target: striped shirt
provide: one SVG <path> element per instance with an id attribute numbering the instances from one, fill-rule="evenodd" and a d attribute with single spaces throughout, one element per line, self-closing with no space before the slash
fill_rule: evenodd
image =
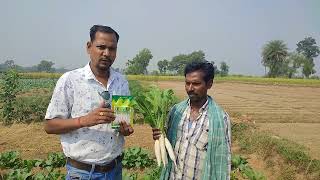
<path id="1" fill-rule="evenodd" d="M 199 115 L 196 120 L 191 120 L 190 117 L 191 110 L 189 101 L 188 103 L 189 105 L 183 113 L 182 118 L 178 127 L 177 136 L 177 141 L 175 145 L 174 151 L 176 155 L 176 159 L 177 167 L 174 167 L 170 174 L 170 179 L 177 180 L 202 179 L 201 178 L 203 166 L 206 156 L 206 152 L 208 143 L 209 127 L 209 120 L 207 115 L 208 109 L 208 101 L 201 107 L 199 111 Z M 228 150 L 228 175 L 231 171 L 231 128 L 229 117 L 227 113 L 225 113 L 224 118 L 224 123 L 226 135 L 225 137 L 226 139 Z"/>

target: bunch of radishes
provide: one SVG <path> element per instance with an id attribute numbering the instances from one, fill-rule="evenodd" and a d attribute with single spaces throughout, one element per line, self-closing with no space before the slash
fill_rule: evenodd
<path id="1" fill-rule="evenodd" d="M 165 127 L 166 121 L 168 117 L 168 114 L 172 106 L 177 102 L 177 98 L 174 96 L 174 92 L 170 89 L 162 90 L 157 87 L 153 86 L 145 93 L 141 93 L 139 96 L 135 97 L 135 107 L 136 111 L 144 116 L 144 122 L 148 123 L 152 128 L 156 128 L 160 129 L 161 133 L 159 140 L 155 140 L 154 148 L 155 150 L 155 155 L 157 160 L 158 166 L 161 166 L 161 161 L 165 167 L 168 162 L 167 155 L 167 151 L 170 158 L 174 163 L 176 165 L 174 152 L 172 146 L 169 141 L 166 137 L 165 131 Z"/>

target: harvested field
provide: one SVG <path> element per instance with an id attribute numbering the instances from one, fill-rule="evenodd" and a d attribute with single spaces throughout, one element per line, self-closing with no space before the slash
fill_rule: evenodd
<path id="1" fill-rule="evenodd" d="M 262 130 L 267 130 L 284 138 L 295 141 L 304 145 L 310 149 L 311 155 L 314 158 L 320 159 L 320 130 L 320 87 L 279 86 L 267 85 L 260 85 L 237 83 L 217 83 L 209 92 L 226 111 L 234 117 L 241 115 L 246 117 L 250 121 L 258 123 Z M 166 81 L 160 81 L 155 83 L 162 88 L 172 88 L 180 98 L 187 97 L 184 88 L 184 82 L 178 81 L 174 82 Z"/>

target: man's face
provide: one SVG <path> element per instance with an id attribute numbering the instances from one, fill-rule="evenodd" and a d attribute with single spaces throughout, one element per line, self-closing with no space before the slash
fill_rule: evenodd
<path id="1" fill-rule="evenodd" d="M 96 32 L 94 41 L 91 41 L 87 43 L 87 51 L 90 56 L 91 61 L 91 65 L 97 69 L 97 70 L 101 70 L 104 71 L 108 70 L 115 60 L 116 58 L 117 46 L 117 42 L 116 37 L 114 33 L 107 33 L 99 32 L 100 31 Z"/>
<path id="2" fill-rule="evenodd" d="M 189 97 L 191 102 L 197 102 L 202 100 L 207 97 L 207 90 L 211 88 L 212 86 L 212 81 L 209 81 L 207 84 L 204 79 L 204 73 L 200 70 L 199 70 L 186 74 L 185 81 L 185 89 Z"/>

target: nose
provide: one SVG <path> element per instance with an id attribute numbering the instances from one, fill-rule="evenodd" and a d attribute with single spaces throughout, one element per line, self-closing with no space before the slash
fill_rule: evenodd
<path id="1" fill-rule="evenodd" d="M 192 84 L 191 82 L 188 86 L 187 84 L 187 90 L 189 91 L 193 91 L 194 89 L 193 85 Z"/>
<path id="2" fill-rule="evenodd" d="M 105 56 L 109 56 L 110 54 L 110 52 L 108 48 L 106 48 L 103 52 L 104 57 Z"/>

